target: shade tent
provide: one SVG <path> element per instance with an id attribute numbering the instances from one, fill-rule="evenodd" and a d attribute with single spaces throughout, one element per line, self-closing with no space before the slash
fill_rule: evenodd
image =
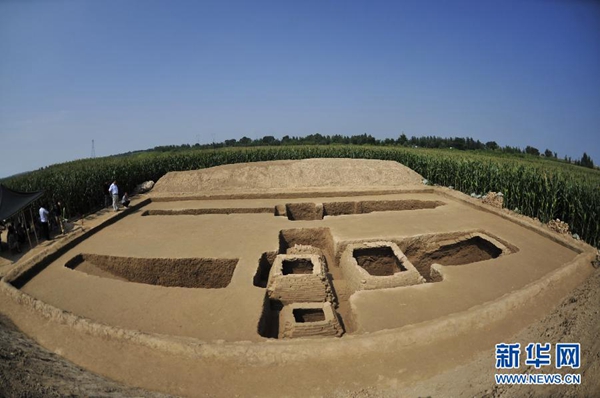
<path id="1" fill-rule="evenodd" d="M 41 191 L 26 193 L 15 191 L 1 184 L 0 185 L 0 221 L 11 217 L 15 215 L 25 208 L 30 204 L 41 197 L 45 191 Z"/>

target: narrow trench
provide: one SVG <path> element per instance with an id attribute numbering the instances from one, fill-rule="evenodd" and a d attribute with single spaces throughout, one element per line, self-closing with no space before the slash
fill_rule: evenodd
<path id="1" fill-rule="evenodd" d="M 169 287 L 216 289 L 228 287 L 231 280 L 239 259 L 189 258 L 143 258 L 111 256 L 84 253 L 77 255 L 65 263 L 65 267 L 75 271 L 101 277 L 123 281 Z"/>
<path id="2" fill-rule="evenodd" d="M 334 216 L 364 214 L 375 212 L 398 211 L 428 209 L 434 209 L 445 204 L 439 201 L 423 200 L 391 200 L 330 202 L 320 203 L 307 202 L 297 203 L 289 203 L 277 206 L 278 209 L 284 209 L 284 211 L 276 211 L 275 215 L 285 215 L 290 221 L 305 220 L 323 220 L 325 216 Z"/>
<path id="3" fill-rule="evenodd" d="M 340 267 L 336 264 L 332 266 L 328 266 L 328 276 L 330 280 L 334 297 L 337 304 L 336 312 L 339 314 L 340 322 L 346 333 L 352 333 L 355 329 L 349 299 L 352 292 L 350 291 L 344 278 Z"/>

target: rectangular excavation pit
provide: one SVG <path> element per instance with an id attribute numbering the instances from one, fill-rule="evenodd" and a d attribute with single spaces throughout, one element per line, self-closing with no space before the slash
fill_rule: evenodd
<path id="1" fill-rule="evenodd" d="M 407 270 L 394 253 L 391 247 L 387 246 L 380 246 L 382 247 L 364 248 L 359 248 L 354 250 L 353 255 L 356 260 L 358 265 L 367 271 L 369 275 L 378 276 L 389 276 L 393 275 L 397 272 L 402 272 Z"/>
<path id="2" fill-rule="evenodd" d="M 407 286 L 425 283 L 424 279 L 396 244 L 391 241 L 376 241 L 374 242 L 364 242 L 350 243 L 345 246 L 340 257 L 340 267 L 351 291 L 369 290 Z"/>
<path id="3" fill-rule="evenodd" d="M 267 285 L 267 294 L 270 299 L 277 300 L 285 304 L 296 302 L 324 302 L 333 300 L 333 294 L 329 280 L 327 277 L 326 268 L 320 256 L 313 254 L 279 254 L 275 259 L 271 268 Z"/>
<path id="4" fill-rule="evenodd" d="M 259 321 L 258 328 L 258 333 L 262 336 L 267 338 L 280 339 L 310 337 L 341 337 L 345 332 L 344 327 L 339 317 L 331 303 L 293 303 L 288 305 L 284 305 L 280 302 L 276 300 L 270 300 L 265 296 L 263 312 Z"/>
<path id="5" fill-rule="evenodd" d="M 203 208 L 181 209 L 152 209 L 144 211 L 141 215 L 144 216 L 168 216 L 191 215 L 198 215 L 221 214 L 225 215 L 234 214 L 272 214 L 276 211 L 271 207 L 265 207 L 253 208 L 247 207 L 249 208 Z"/>
<path id="6" fill-rule="evenodd" d="M 435 251 L 428 255 L 428 260 L 439 263 L 443 265 L 458 265 L 467 264 L 497 258 L 502 254 L 502 250 L 489 241 L 479 236 L 474 236 L 467 239 L 453 243 L 441 246 Z"/>
<path id="7" fill-rule="evenodd" d="M 323 205 L 319 203 L 309 203 L 289 203 L 285 205 L 286 213 L 289 220 L 323 220 Z"/>
<path id="8" fill-rule="evenodd" d="M 432 264 L 439 264 L 443 266 L 459 266 L 497 258 L 502 255 L 507 255 L 519 251 L 516 247 L 484 232 L 477 231 L 473 232 L 461 232 L 418 236 L 397 242 L 411 262 L 425 278 L 429 282 L 437 282 L 443 279 L 443 270 L 438 266 L 432 268 Z"/>
<path id="9" fill-rule="evenodd" d="M 325 321 L 325 315 L 323 309 L 313 309 L 297 308 L 292 310 L 296 323 L 304 323 Z"/>
<path id="10" fill-rule="evenodd" d="M 239 259 L 189 258 L 143 258 L 121 257 L 91 254 L 79 254 L 66 263 L 65 267 L 92 275 L 125 281 L 169 287 L 200 288 L 215 289 L 228 287 Z"/>
<path id="11" fill-rule="evenodd" d="M 284 259 L 282 262 L 282 275 L 303 274 L 313 274 L 313 264 L 310 259 L 302 258 L 296 258 L 294 259 Z"/>
<path id="12" fill-rule="evenodd" d="M 279 253 L 282 254 L 293 252 L 299 247 L 312 247 L 320 250 L 326 261 L 325 265 L 335 265 L 335 246 L 332 234 L 329 228 L 300 228 L 296 229 L 289 229 L 281 230 L 279 234 Z"/>
<path id="13" fill-rule="evenodd" d="M 291 203 L 285 204 L 285 214 L 291 221 L 302 220 L 321 220 L 326 216 L 333 216 L 363 214 L 374 212 L 415 210 L 424 209 L 432 209 L 445 204 L 443 201 L 419 200 L 410 199 L 412 200 L 352 201 L 336 202 L 314 203 Z M 276 211 L 275 215 L 283 215 L 280 211 Z M 281 208 L 284 206 L 278 206 L 275 208 Z"/>
<path id="14" fill-rule="evenodd" d="M 440 201 L 409 199 L 411 200 L 375 200 L 352 202 L 334 202 L 324 203 L 324 214 L 328 216 L 346 215 L 353 214 L 365 214 L 373 212 L 394 211 L 419 210 L 424 209 L 433 209 L 446 204 Z"/>
<path id="15" fill-rule="evenodd" d="M 294 303 L 283 307 L 280 314 L 280 323 L 279 338 L 321 337 L 332 336 L 339 337 L 345 332 L 330 302 L 325 303 Z"/>

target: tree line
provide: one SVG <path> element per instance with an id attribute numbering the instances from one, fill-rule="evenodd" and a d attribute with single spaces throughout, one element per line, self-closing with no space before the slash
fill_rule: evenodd
<path id="1" fill-rule="evenodd" d="M 215 142 L 207 144 L 192 144 L 158 146 L 150 150 L 161 152 L 171 152 L 192 149 L 192 148 L 201 149 L 235 147 L 272 146 L 315 145 L 359 145 L 392 146 L 444 149 L 493 151 L 511 154 L 527 154 L 535 156 L 542 156 L 548 158 L 558 159 L 557 153 L 547 149 L 543 152 L 533 146 L 528 146 L 524 149 L 510 146 L 501 146 L 494 141 L 482 142 L 469 137 L 451 137 L 447 138 L 434 136 L 408 137 L 403 133 L 396 139 L 390 138 L 378 139 L 369 134 L 365 134 L 349 136 L 341 135 L 323 135 L 316 133 L 302 137 L 285 135 L 280 139 L 270 135 L 254 139 L 245 136 L 240 139 L 229 139 L 222 142 Z M 575 159 L 565 156 L 563 161 L 585 167 L 594 168 L 594 163 L 590 156 L 584 153 L 581 159 Z"/>

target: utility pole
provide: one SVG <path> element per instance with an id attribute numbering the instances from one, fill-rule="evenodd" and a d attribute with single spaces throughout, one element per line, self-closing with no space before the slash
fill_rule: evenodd
<path id="1" fill-rule="evenodd" d="M 91 154 L 91 158 L 95 158 L 96 157 L 95 148 L 95 143 L 93 138 L 92 141 L 92 145 Z"/>

